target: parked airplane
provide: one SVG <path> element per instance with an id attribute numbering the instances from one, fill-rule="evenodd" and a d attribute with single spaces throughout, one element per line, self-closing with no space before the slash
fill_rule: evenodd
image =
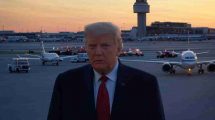
<path id="1" fill-rule="evenodd" d="M 25 55 L 31 56 L 33 57 L 27 57 L 27 59 L 40 59 L 42 61 L 42 65 L 46 65 L 44 64 L 48 62 L 52 63 L 56 63 L 54 64 L 59 65 L 59 62 L 67 58 L 71 58 L 73 56 L 67 56 L 61 57 L 56 53 L 50 53 L 46 52 L 44 46 L 43 42 L 42 40 L 41 45 L 42 48 L 41 55 L 37 55 L 27 54 Z M 37 58 L 32 58 L 35 57 Z M 24 58 L 26 58 L 25 56 Z"/>
<path id="2" fill-rule="evenodd" d="M 178 61 L 157 61 L 141 60 L 130 60 L 120 59 L 123 61 L 136 61 L 136 62 L 138 61 L 143 62 L 154 63 L 163 64 L 162 70 L 165 72 L 167 72 L 171 74 L 175 74 L 175 67 L 177 67 L 177 66 L 186 70 L 187 70 L 188 73 L 191 74 L 193 68 L 197 67 L 199 68 L 198 72 L 199 74 L 203 74 L 204 73 L 204 69 L 202 67 L 203 65 L 207 65 L 207 70 L 210 72 L 215 72 L 215 60 L 203 61 L 198 61 L 197 55 L 206 53 L 208 52 L 196 53 L 190 50 L 185 50 L 187 51 L 184 51 L 180 54 L 181 58 L 181 60 L 177 62 Z"/>

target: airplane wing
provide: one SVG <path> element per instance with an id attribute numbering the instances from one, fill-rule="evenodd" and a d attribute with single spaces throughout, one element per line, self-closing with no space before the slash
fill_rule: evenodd
<path id="1" fill-rule="evenodd" d="M 25 58 L 29 60 L 40 60 L 40 58 L 33 58 L 27 57 L 23 57 L 21 58 Z"/>
<path id="2" fill-rule="evenodd" d="M 42 58 L 38 55 L 26 54 L 25 55 L 31 56 L 33 57 L 29 57 L 17 55 L 18 58 L 21 58 L 31 60 L 40 60 Z M 35 57 L 37 58 L 34 58 Z"/>
<path id="3" fill-rule="evenodd" d="M 207 61 L 198 61 L 197 64 L 199 65 L 204 64 L 215 63 L 215 60 L 209 60 Z"/>
<path id="4" fill-rule="evenodd" d="M 163 61 L 149 60 L 132 60 L 124 59 L 120 59 L 121 61 L 130 62 L 138 62 L 151 63 L 163 64 L 167 64 L 180 66 L 182 63 L 181 62 L 173 61 Z"/>
<path id="5" fill-rule="evenodd" d="M 62 60 L 74 57 L 75 56 L 77 55 L 73 55 L 71 56 L 61 56 L 60 59 Z"/>
<path id="6" fill-rule="evenodd" d="M 177 55 L 181 55 L 182 54 L 174 51 L 172 53 Z"/>
<path id="7" fill-rule="evenodd" d="M 41 58 L 41 56 L 39 55 L 27 54 L 25 54 L 25 55 L 33 57 Z"/>
<path id="8" fill-rule="evenodd" d="M 36 58 L 26 57 L 17 57 L 20 58 L 31 60 L 40 60 L 40 58 Z"/>
<path id="9" fill-rule="evenodd" d="M 199 52 L 201 53 L 196 53 L 196 55 L 205 54 L 210 53 L 208 52 Z"/>

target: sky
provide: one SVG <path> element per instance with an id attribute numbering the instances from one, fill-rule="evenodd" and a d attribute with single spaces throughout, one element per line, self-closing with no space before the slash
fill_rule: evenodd
<path id="1" fill-rule="evenodd" d="M 133 5 L 136 0 L 0 0 L 0 30 L 13 30 L 17 32 L 37 32 L 41 30 L 44 32 L 49 32 L 70 31 L 75 32 L 83 30 L 84 26 L 90 23 L 104 21 L 111 22 L 119 26 L 121 29 L 128 30 L 137 25 L 137 15 L 133 13 Z M 186 22 L 190 24 L 194 27 L 206 27 L 215 28 L 215 0 L 147 0 L 150 5 L 150 12 L 147 16 L 147 25 L 149 25 L 155 21 L 159 21 Z"/>

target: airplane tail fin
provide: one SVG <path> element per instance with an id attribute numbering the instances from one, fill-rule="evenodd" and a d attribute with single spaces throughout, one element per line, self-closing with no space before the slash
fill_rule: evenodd
<path id="1" fill-rule="evenodd" d="M 41 41 L 42 53 L 46 53 L 45 52 L 43 41 Z"/>
<path id="2" fill-rule="evenodd" d="M 188 37 L 187 42 L 187 47 L 188 49 L 186 50 L 190 51 L 190 40 L 189 29 L 188 32 L 187 39 Z"/>

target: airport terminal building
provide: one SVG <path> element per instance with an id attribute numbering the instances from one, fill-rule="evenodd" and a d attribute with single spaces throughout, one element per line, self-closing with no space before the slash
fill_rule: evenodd
<path id="1" fill-rule="evenodd" d="M 192 27 L 191 24 L 186 23 L 172 22 L 154 22 L 151 24 L 152 25 L 148 27 L 148 31 L 150 35 L 161 34 L 215 34 L 215 29 L 204 27 Z"/>
<path id="2" fill-rule="evenodd" d="M 208 40 L 215 39 L 215 28 L 201 27 L 192 27 L 192 25 L 188 23 L 176 22 L 161 22 L 157 21 L 152 23 L 151 24 L 151 25 L 146 27 L 147 32 L 145 37 L 139 38 L 137 36 L 138 32 L 138 28 L 136 27 L 132 27 L 131 30 L 122 30 L 122 37 L 124 41 L 131 41 L 158 40 L 187 40 L 189 36 L 190 41 L 191 40 Z M 74 33 L 75 32 L 67 32 L 51 33 L 35 32 L 17 33 L 13 31 L 9 30 L 11 31 L 2 30 L 1 32 L 0 30 L 0 42 L 37 42 L 41 41 L 50 42 L 83 42 L 84 38 L 84 32 L 82 31 Z"/>
<path id="3" fill-rule="evenodd" d="M 215 28 L 201 27 L 192 27 L 192 25 L 187 23 L 175 22 L 161 22 L 158 21 L 151 23 L 151 25 L 146 27 L 147 31 L 147 35 L 143 38 L 140 40 L 187 40 L 188 36 L 190 39 L 191 40 L 200 40 L 211 39 L 215 39 Z M 131 32 L 126 31 L 122 31 L 123 35 L 121 36 L 126 38 L 124 39 L 128 39 L 137 40 L 137 27 L 131 27 L 133 28 L 129 31 Z M 128 35 L 125 35 L 126 34 Z"/>

